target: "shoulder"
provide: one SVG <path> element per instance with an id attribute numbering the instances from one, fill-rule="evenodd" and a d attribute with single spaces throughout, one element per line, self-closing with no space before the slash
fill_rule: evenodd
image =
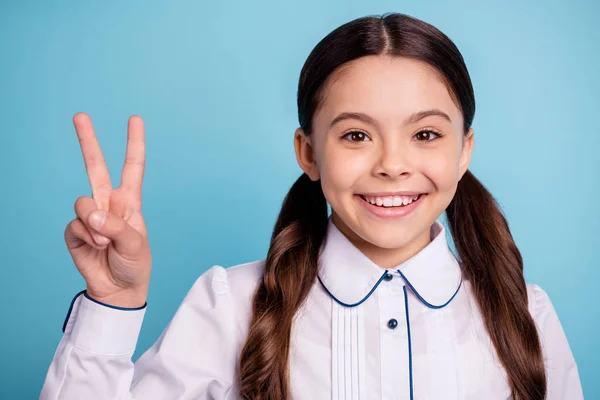
<path id="1" fill-rule="evenodd" d="M 236 308 L 242 307 L 242 313 L 248 312 L 244 306 L 250 305 L 252 297 L 263 275 L 264 271 L 265 260 L 258 260 L 242 264 L 226 267 L 219 265 L 214 265 L 199 276 L 194 283 L 187 296 L 188 300 L 192 300 L 195 303 L 200 303 L 204 307 L 218 307 L 219 304 L 226 303 L 228 306 Z"/>
<path id="2" fill-rule="evenodd" d="M 547 292 L 540 287 L 539 285 L 535 284 L 527 284 L 528 307 L 531 314 L 536 322 L 537 323 L 540 318 L 542 318 L 549 313 L 555 314 L 555 310 Z"/>
<path id="3" fill-rule="evenodd" d="M 264 273 L 265 260 L 258 260 L 242 264 L 231 266 L 227 268 L 219 267 L 224 272 L 220 272 L 226 276 L 229 288 L 236 292 L 243 294 L 249 291 L 254 292 L 254 290 L 262 278 Z"/>
<path id="4" fill-rule="evenodd" d="M 566 345 L 566 337 L 561 322 L 548 293 L 537 284 L 527 284 L 528 303 L 529 311 L 533 318 L 541 340 L 543 347 L 552 346 L 556 344 Z"/>

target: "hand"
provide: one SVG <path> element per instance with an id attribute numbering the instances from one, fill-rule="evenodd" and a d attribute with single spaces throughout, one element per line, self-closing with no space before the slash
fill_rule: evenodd
<path id="1" fill-rule="evenodd" d="M 145 161 L 145 137 L 143 120 L 137 116 L 130 117 L 128 124 L 128 136 L 126 154 L 120 185 L 116 190 L 112 188 L 109 172 L 90 119 L 85 113 L 77 113 L 73 119 L 92 192 L 92 197 L 82 196 L 75 201 L 76 218 L 67 225 L 64 235 L 67 247 L 78 270 L 86 281 L 88 295 L 94 299 L 112 305 L 123 307 L 139 307 L 145 304 L 148 290 L 152 263 L 146 227 L 141 212 L 141 198 Z M 102 217 L 105 222 L 100 226 L 94 225 L 95 215 Z"/>

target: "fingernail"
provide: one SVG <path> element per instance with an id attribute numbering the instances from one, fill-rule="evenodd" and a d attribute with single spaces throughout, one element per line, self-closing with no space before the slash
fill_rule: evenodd
<path id="1" fill-rule="evenodd" d="M 92 213 L 90 220 L 90 224 L 95 228 L 101 228 L 103 225 L 106 219 L 106 217 L 104 213 L 100 211 L 97 211 Z"/>

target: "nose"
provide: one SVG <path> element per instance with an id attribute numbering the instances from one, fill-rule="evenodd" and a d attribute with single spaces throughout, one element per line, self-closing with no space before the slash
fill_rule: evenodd
<path id="1" fill-rule="evenodd" d="M 390 178 L 394 179 L 405 176 L 409 176 L 412 174 L 414 166 L 410 159 L 410 151 L 397 143 L 392 144 L 387 142 L 385 147 L 384 145 L 381 150 L 379 159 L 375 169 L 376 174 L 380 177 L 385 178 Z"/>

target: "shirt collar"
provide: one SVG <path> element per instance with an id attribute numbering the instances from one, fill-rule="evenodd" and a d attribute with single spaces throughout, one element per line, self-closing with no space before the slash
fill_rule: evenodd
<path id="1" fill-rule="evenodd" d="M 462 275 L 459 263 L 449 247 L 444 226 L 438 220 L 431 226 L 430 231 L 431 242 L 417 254 L 394 268 L 384 269 L 378 266 L 353 245 L 329 218 L 326 237 L 319 258 L 320 263 L 319 280 L 327 292 L 339 303 L 345 306 L 357 306 L 368 298 L 382 281 L 387 273 L 393 274 L 393 279 L 402 279 L 416 296 L 426 305 L 432 308 L 441 308 L 451 301 L 460 288 L 462 281 Z"/>

